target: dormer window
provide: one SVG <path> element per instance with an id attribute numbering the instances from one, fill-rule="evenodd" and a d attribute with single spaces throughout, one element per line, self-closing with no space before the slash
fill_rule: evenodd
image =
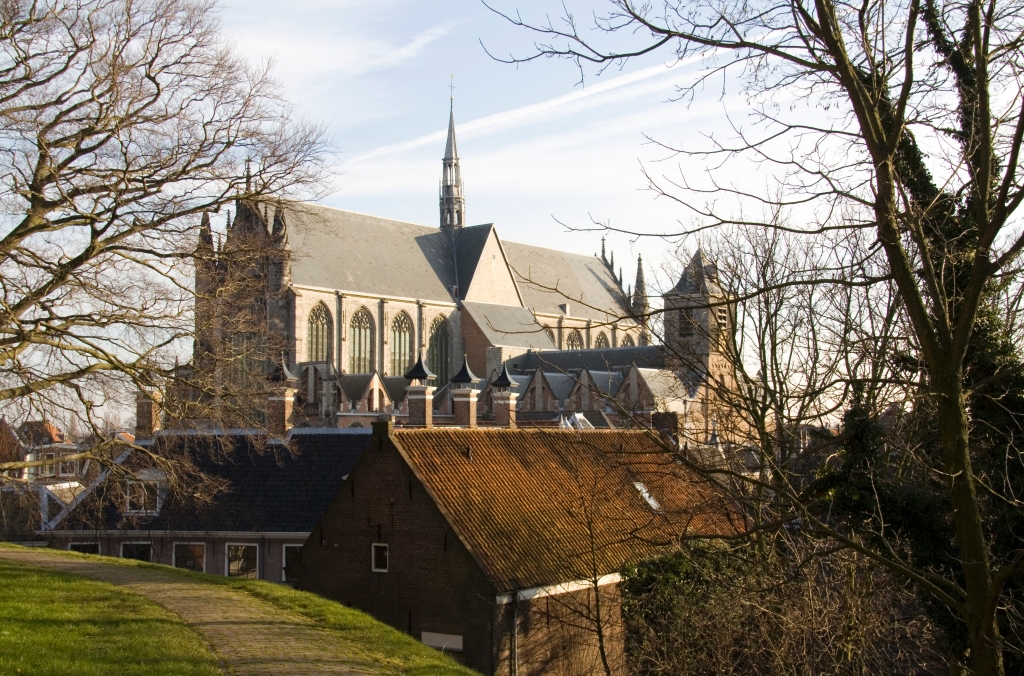
<path id="1" fill-rule="evenodd" d="M 127 503 L 126 514 L 133 515 L 158 515 L 160 506 L 159 491 L 157 482 L 134 480 L 127 483 Z"/>

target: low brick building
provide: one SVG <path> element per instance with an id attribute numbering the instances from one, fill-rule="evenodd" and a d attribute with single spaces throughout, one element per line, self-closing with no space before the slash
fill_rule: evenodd
<path id="1" fill-rule="evenodd" d="M 205 487 L 216 486 L 214 494 L 199 497 L 186 490 L 168 491 L 167 480 L 159 471 L 134 463 L 130 452 L 121 457 L 119 477 L 107 471 L 62 512 L 45 524 L 40 533 L 54 547 L 118 557 L 135 558 L 214 574 L 262 579 L 278 582 L 293 580 L 290 562 L 361 455 L 370 438 L 370 429 L 315 429 L 293 430 L 285 440 L 268 441 L 242 432 L 222 434 L 173 431 L 158 433 L 150 443 L 160 445 L 159 454 L 187 454 L 197 472 L 211 480 Z"/>
<path id="2" fill-rule="evenodd" d="M 712 487 L 689 474 L 645 431 L 601 430 L 597 431 L 433 428 L 395 429 L 391 422 L 374 423 L 371 443 L 303 546 L 298 561 L 298 587 L 359 608 L 433 646 L 455 654 L 467 665 L 486 674 L 604 673 L 604 663 L 615 673 L 625 672 L 617 582 L 622 566 L 671 549 L 681 535 L 735 532 L 741 521 Z"/>

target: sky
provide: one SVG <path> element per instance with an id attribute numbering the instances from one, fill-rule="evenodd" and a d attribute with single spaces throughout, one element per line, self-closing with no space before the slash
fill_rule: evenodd
<path id="1" fill-rule="evenodd" d="M 727 134 L 724 111 L 742 111 L 743 100 L 708 90 L 688 104 L 672 100 L 676 86 L 694 81 L 701 64 L 672 62 L 670 52 L 651 56 L 583 78 L 571 62 L 546 59 L 516 66 L 502 63 L 487 55 L 530 54 L 534 36 L 503 19 L 477 0 L 301 0 L 284 3 L 261 0 L 225 0 L 222 27 L 237 49 L 253 61 L 274 60 L 276 76 L 300 113 L 327 124 L 336 151 L 337 175 L 326 205 L 430 226 L 438 223 L 438 185 L 450 104 L 454 109 L 469 223 L 495 223 L 503 239 L 585 253 L 600 252 L 601 232 L 576 232 L 572 228 L 594 228 L 594 220 L 626 230 L 676 232 L 685 213 L 676 205 L 647 191 L 643 168 L 657 175 L 693 176 L 705 168 L 683 163 L 648 139 L 691 148 L 703 143 L 703 134 Z M 608 247 L 624 271 L 624 285 L 634 282 L 637 255 L 643 253 L 648 281 L 664 288 L 665 274 L 654 280 L 677 246 L 661 240 L 609 235 Z M 548 13 L 556 20 L 562 3 L 549 0 L 495 0 L 499 8 L 538 22 Z M 682 250 L 691 252 L 694 242 L 684 242 Z M 742 180 L 758 180 L 753 172 Z"/>

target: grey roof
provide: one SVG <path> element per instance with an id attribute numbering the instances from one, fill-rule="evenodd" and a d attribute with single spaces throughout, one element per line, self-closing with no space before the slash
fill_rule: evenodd
<path id="1" fill-rule="evenodd" d="M 503 248 L 516 276 L 516 280 L 525 305 L 541 313 L 560 314 L 559 304 L 569 304 L 570 316 L 603 321 L 617 320 L 629 314 L 628 300 L 607 266 L 597 257 L 570 253 L 502 240 Z M 559 292 L 550 291 L 556 287 Z"/>
<path id="2" fill-rule="evenodd" d="M 392 402 L 397 403 L 405 399 L 405 398 L 410 381 L 403 376 L 390 376 L 382 378 L 383 386 Z"/>
<path id="3" fill-rule="evenodd" d="M 709 296 L 722 294 L 718 276 L 717 266 L 698 248 L 696 252 L 682 274 L 678 283 L 670 293 L 686 295 L 696 295 Z"/>
<path id="4" fill-rule="evenodd" d="M 355 291 L 375 295 L 453 302 L 450 289 L 455 283 L 454 267 L 447 235 L 438 228 L 418 225 L 315 205 L 303 204 L 292 207 L 288 213 L 288 242 L 291 253 L 291 277 L 294 284 L 333 289 Z"/>
<path id="5" fill-rule="evenodd" d="M 464 302 L 462 306 L 492 344 L 511 347 L 524 347 L 538 349 L 555 349 L 555 345 L 544 329 L 536 320 L 533 314 L 526 308 L 485 303 Z"/>
<path id="6" fill-rule="evenodd" d="M 454 231 L 458 277 L 459 296 L 464 298 L 468 292 L 483 249 L 486 244 L 491 232 L 494 228 L 493 223 L 459 228 Z"/>
<path id="7" fill-rule="evenodd" d="M 454 112 L 452 107 L 450 111 L 450 118 L 446 145 L 444 158 L 445 160 L 458 159 L 457 147 L 456 144 L 455 133 Z"/>
<path id="8" fill-rule="evenodd" d="M 596 389 L 604 395 L 614 396 L 618 390 L 624 378 L 622 373 L 614 371 L 595 371 L 587 370 L 588 374 L 592 380 Z"/>
<path id="9" fill-rule="evenodd" d="M 690 397 L 690 388 L 672 371 L 661 369 L 638 368 L 639 373 L 650 390 L 659 407 L 667 402 L 680 401 Z"/>
<path id="10" fill-rule="evenodd" d="M 543 376 L 556 399 L 563 400 L 567 398 L 578 380 L 572 375 L 554 372 L 544 372 Z"/>
<path id="11" fill-rule="evenodd" d="M 342 375 L 339 379 L 339 384 L 344 393 L 346 398 L 350 401 L 358 401 L 362 399 L 366 392 L 369 385 L 375 373 L 367 373 L 365 374 L 348 374 Z"/>
<path id="12" fill-rule="evenodd" d="M 642 367 L 661 368 L 665 365 L 664 352 L 659 345 L 611 348 L 596 350 L 573 350 L 530 352 L 511 359 L 513 373 L 520 373 L 540 369 L 547 371 L 551 370 L 564 371 L 587 369 L 594 372 L 621 368 L 628 368 L 635 364 Z"/>
<path id="13" fill-rule="evenodd" d="M 513 388 L 520 394 L 525 392 L 532 378 L 530 375 L 509 375 L 514 384 Z"/>

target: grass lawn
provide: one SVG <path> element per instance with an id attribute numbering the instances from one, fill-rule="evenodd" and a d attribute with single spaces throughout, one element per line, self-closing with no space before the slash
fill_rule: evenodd
<path id="1" fill-rule="evenodd" d="M 47 549 L 48 553 L 110 564 L 147 568 L 168 575 L 180 576 L 196 582 L 226 586 L 269 603 L 282 609 L 308 618 L 323 627 L 337 632 L 339 643 L 345 644 L 345 652 L 354 658 L 371 663 L 383 673 L 407 676 L 480 676 L 477 672 L 459 664 L 452 658 L 381 622 L 366 614 L 308 592 L 297 591 L 284 585 L 256 580 L 242 580 L 172 568 L 168 566 L 123 559 Z M 8 673 L 3 655 L 7 650 L 6 636 L 0 635 L 0 676 Z M 95 672 L 69 670 L 32 672 L 34 673 L 89 674 Z M 6 610 L 0 610 L 0 626 L 4 621 Z M 9 589 L 4 580 L 0 578 L 0 588 Z M 183 670 L 169 673 L 207 673 Z M 92 583 L 113 589 L 118 588 L 100 583 Z M 140 673 L 165 673 L 157 671 L 145 671 Z M 0 547 L 16 547 L 0 543 Z M 124 671 L 115 673 L 136 673 Z M 0 566 L 5 564 L 0 558 Z"/>
<path id="2" fill-rule="evenodd" d="M 0 604 L 0 674 L 101 676 L 124 675 L 181 675 L 216 676 L 222 673 L 214 656 L 204 646 L 200 636 L 176 616 L 140 596 L 110 584 L 0 560 L 0 586 L 3 595 Z"/>

